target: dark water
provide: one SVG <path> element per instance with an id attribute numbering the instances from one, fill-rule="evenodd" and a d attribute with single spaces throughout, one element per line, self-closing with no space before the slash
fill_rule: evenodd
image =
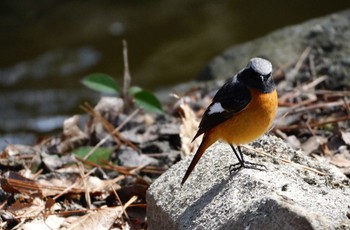
<path id="1" fill-rule="evenodd" d="M 115 76 L 120 83 L 123 71 L 122 52 L 122 39 L 127 39 L 129 47 L 129 61 L 132 77 L 132 83 L 148 89 L 155 90 L 178 83 L 194 79 L 208 61 L 229 46 L 253 39 L 285 26 L 298 23 L 313 18 L 349 8 L 350 1 L 333 0 L 305 1 L 306 0 L 280 1 L 237 0 L 210 1 L 200 0 L 188 1 L 168 0 L 164 1 L 146 0 L 104 1 L 66 1 L 50 0 L 24 1 L 2 0 L 0 4 L 0 51 L 0 149 L 8 143 L 34 143 L 36 136 L 59 130 L 64 119 L 73 113 L 84 113 L 78 106 L 85 101 L 96 102 L 100 96 L 83 87 L 80 83 L 81 77 L 92 72 L 103 72 Z"/>

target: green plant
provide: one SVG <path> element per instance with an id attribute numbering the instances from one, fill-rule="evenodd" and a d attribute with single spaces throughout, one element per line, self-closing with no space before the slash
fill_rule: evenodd
<path id="1" fill-rule="evenodd" d="M 147 111 L 151 112 L 160 113 L 160 114 L 164 113 L 160 102 L 157 98 L 152 92 L 142 89 L 141 87 L 135 86 L 130 87 L 130 83 L 131 79 L 129 72 L 127 57 L 127 50 L 126 43 L 127 42 L 123 41 L 124 49 L 124 80 L 123 91 L 121 91 L 114 78 L 107 74 L 101 73 L 92 73 L 82 79 L 82 84 L 91 89 L 98 92 L 110 94 L 113 94 L 117 96 L 121 96 L 124 100 L 126 104 L 134 103 L 141 108 Z"/>
<path id="2" fill-rule="evenodd" d="M 90 155 L 86 160 L 100 165 L 103 164 L 103 161 L 108 161 L 115 148 L 109 147 L 98 147 L 94 152 L 94 154 L 90 154 Z M 86 155 L 90 152 L 93 147 L 87 146 L 85 147 L 81 147 L 74 150 L 73 153 L 74 155 L 83 159 L 84 159 Z"/>

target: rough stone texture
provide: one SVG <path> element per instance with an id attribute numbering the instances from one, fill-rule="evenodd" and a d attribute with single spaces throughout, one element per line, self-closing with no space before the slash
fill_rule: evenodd
<path id="1" fill-rule="evenodd" d="M 193 156 L 176 164 L 154 182 L 148 191 L 147 196 L 148 208 L 147 212 L 149 229 L 287 229 L 350 229 L 349 213 L 350 209 L 350 190 L 349 181 L 338 169 L 331 165 L 306 156 L 302 152 L 293 150 L 281 140 L 273 136 L 264 136 L 259 140 L 251 144 L 254 149 L 262 150 L 274 156 L 274 158 L 260 155 L 250 150 L 244 149 L 246 160 L 263 164 L 267 167 L 267 171 L 260 171 L 249 169 L 243 169 L 236 173 L 229 175 L 228 165 L 238 162 L 229 146 L 225 144 L 219 143 L 208 149 L 185 184 L 181 187 L 180 182 Z M 276 158 L 290 159 L 296 163 L 305 165 L 327 173 L 327 175 L 323 176 L 290 163 L 284 163 Z"/>
<path id="2" fill-rule="evenodd" d="M 201 73 L 198 78 L 204 80 L 226 78 L 236 73 L 247 63 L 251 57 L 260 56 L 266 57 L 271 60 L 274 66 L 280 66 L 297 60 L 306 47 L 311 47 L 311 54 L 315 60 L 317 68 L 315 71 L 320 74 L 331 75 L 330 84 L 333 88 L 337 88 L 345 86 L 349 87 L 350 63 L 350 10 L 348 10 L 321 18 L 312 20 L 298 25 L 288 27 L 274 32 L 264 37 L 242 44 L 231 47 L 215 58 L 209 63 Z M 321 66 L 316 62 L 323 63 Z"/>

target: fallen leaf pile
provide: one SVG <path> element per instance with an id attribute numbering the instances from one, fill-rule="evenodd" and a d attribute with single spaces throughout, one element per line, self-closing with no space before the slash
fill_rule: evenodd
<path id="1" fill-rule="evenodd" d="M 63 130 L 60 136 L 44 138 L 34 146 L 9 145 L 0 155 L 1 183 L 0 197 L 1 205 L 0 227 L 4 229 L 147 229 L 145 193 L 150 184 L 167 169 L 182 158 L 196 151 L 201 138 L 191 142 L 198 126 L 198 121 L 222 82 L 208 84 L 198 83 L 198 87 L 183 93 L 172 102 L 167 104 L 167 112 L 162 115 L 149 114 L 137 109 L 125 113 L 123 100 L 116 97 L 103 97 L 94 108 L 87 104 L 82 105 L 87 114 L 80 116 L 74 116 L 66 120 L 63 125 Z M 349 126 L 350 110 L 349 106 L 350 86 L 331 87 L 328 83 L 332 77 L 326 74 L 327 62 L 311 48 L 307 48 L 299 58 L 276 68 L 275 75 L 279 97 L 279 114 L 271 131 L 289 143 L 295 148 L 302 148 L 306 154 L 318 158 L 327 159 L 342 170 L 346 175 L 350 177 L 350 130 Z"/>
<path id="2" fill-rule="evenodd" d="M 1 179 L 1 229 L 11 229 L 142 229 L 146 228 L 146 208 L 145 193 L 151 182 L 178 160 L 180 147 L 178 118 L 170 115 L 152 115 L 144 113 L 137 109 L 129 114 L 122 114 L 123 101 L 119 98 L 113 97 L 103 97 L 94 109 L 86 103 L 83 107 L 89 115 L 82 118 L 76 115 L 66 120 L 63 125 L 62 136 L 45 138 L 34 146 L 8 145 L 0 155 Z"/>
<path id="3" fill-rule="evenodd" d="M 318 158 L 320 157 L 328 159 L 330 163 L 335 165 L 341 169 L 347 176 L 350 176 L 350 155 L 349 151 L 350 137 L 350 106 L 349 108 L 350 86 L 341 82 L 334 82 L 334 77 L 328 74 L 334 66 L 326 65 L 330 61 L 323 57 L 319 50 L 315 49 L 307 48 L 296 62 L 290 63 L 279 69 L 275 73 L 278 84 L 279 98 L 279 116 L 276 121 L 273 132 L 285 140 L 292 146 L 297 149 L 301 148 L 306 154 Z M 349 71 L 346 78 L 350 77 Z"/>

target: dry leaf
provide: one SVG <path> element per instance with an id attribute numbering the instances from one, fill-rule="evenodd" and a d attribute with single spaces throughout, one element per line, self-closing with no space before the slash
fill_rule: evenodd
<path id="1" fill-rule="evenodd" d="M 83 230 L 106 229 L 110 229 L 117 218 L 121 219 L 122 217 L 123 212 L 123 208 L 120 206 L 116 207 L 110 208 L 104 208 L 94 212 L 89 213 L 79 218 L 72 224 L 67 228 L 70 229 L 79 230 Z"/>
<path id="2" fill-rule="evenodd" d="M 2 172 L 7 170 L 17 171 L 23 168 L 31 168 L 34 172 L 41 163 L 40 155 L 40 151 L 39 148 L 35 147 L 28 146 L 22 145 L 13 145 L 9 144 L 3 151 L 0 155 L 0 164 L 2 168 Z"/>
<path id="3" fill-rule="evenodd" d="M 51 215 L 46 218 L 35 219 L 31 221 L 25 222 L 21 228 L 21 229 L 26 230 L 38 229 L 43 230 L 47 230 L 60 229 L 61 225 L 66 221 L 65 218 L 54 215 Z"/>
<path id="4" fill-rule="evenodd" d="M 28 195 L 30 195 L 33 197 L 42 197 L 42 192 L 40 188 L 36 182 L 23 176 L 16 172 L 15 172 L 10 171 L 5 173 L 3 178 L 1 178 L 1 186 L 4 191 L 11 193 L 20 193 Z"/>
<path id="5" fill-rule="evenodd" d="M 341 131 L 340 130 L 342 139 L 345 143 L 345 144 L 350 145 L 350 132 L 345 132 Z"/>
<path id="6" fill-rule="evenodd" d="M 89 138 L 88 137 L 86 133 L 82 131 L 79 127 L 80 116 L 76 115 L 73 116 L 65 120 L 63 124 L 63 134 L 61 139 L 62 139 L 61 143 L 57 146 L 58 152 L 63 153 L 69 152 L 71 150 L 79 146 L 85 141 Z"/>
<path id="7" fill-rule="evenodd" d="M 305 153 L 306 154 L 308 155 L 319 148 L 322 144 L 327 143 L 327 138 L 320 136 L 312 136 L 305 142 L 301 146 Z"/>
<path id="8" fill-rule="evenodd" d="M 79 125 L 80 117 L 79 115 L 75 115 L 63 121 L 63 135 L 67 138 L 72 138 L 81 136 L 85 136 L 86 134 L 80 130 Z"/>
<path id="9" fill-rule="evenodd" d="M 183 103 L 179 106 L 182 111 L 181 112 L 181 121 L 180 130 L 181 146 L 182 158 L 195 152 L 199 145 L 201 140 L 201 138 L 197 138 L 196 140 L 192 142 L 192 140 L 198 128 L 199 123 L 196 119 L 196 115 L 195 114 L 188 104 Z"/>
<path id="10" fill-rule="evenodd" d="M 45 197 L 50 196 L 54 196 L 58 195 L 62 193 L 73 193 L 75 194 L 84 193 L 87 188 L 90 193 L 101 192 L 107 192 L 113 189 L 117 190 L 120 189 L 120 185 L 116 183 L 117 177 L 116 179 L 102 180 L 97 177 L 93 176 L 87 176 L 85 186 L 78 174 L 52 174 L 52 175 L 38 180 L 38 184 L 42 191 L 42 193 Z"/>
<path id="11" fill-rule="evenodd" d="M 298 149 L 300 149 L 301 145 L 300 141 L 299 140 L 295 135 L 291 135 L 289 136 L 285 139 L 287 143 L 291 145 L 293 148 L 297 150 Z"/>
<path id="12" fill-rule="evenodd" d="M 34 198 L 33 200 L 22 200 L 18 199 L 6 210 L 14 214 L 15 218 L 33 218 L 37 216 L 44 211 L 45 207 L 45 203 L 42 199 L 38 198 Z"/>
<path id="13" fill-rule="evenodd" d="M 59 173 L 61 174 L 54 173 L 50 173 L 39 177 L 38 182 L 38 184 L 42 190 L 42 192 L 45 197 L 50 196 L 54 196 L 61 193 L 67 189 L 68 188 L 67 192 L 74 193 L 81 193 L 83 189 L 80 189 L 78 185 L 80 177 L 80 175 L 76 173 Z"/>
<path id="14" fill-rule="evenodd" d="M 337 154 L 332 157 L 330 161 L 330 163 L 340 168 L 345 168 L 350 167 L 350 161 L 349 157 L 346 156 L 350 154 L 346 154 L 342 153 L 341 154 Z"/>

